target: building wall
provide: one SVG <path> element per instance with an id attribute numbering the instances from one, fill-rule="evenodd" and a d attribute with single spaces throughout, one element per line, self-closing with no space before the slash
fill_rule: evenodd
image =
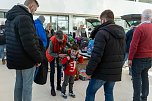
<path id="1" fill-rule="evenodd" d="M 39 9 L 38 7 L 38 12 L 48 14 L 70 14 L 68 13 L 73 14 L 77 14 L 94 15 L 99 15 L 99 14 L 103 8 L 102 9 L 103 5 L 103 0 L 87 0 L 87 3 L 86 0 L 38 0 L 38 1 L 40 5 Z M 24 3 L 24 0 L 4 0 L 2 1 L 1 1 L 0 5 L 0 9 L 9 9 L 14 5 L 18 3 Z"/>
<path id="2" fill-rule="evenodd" d="M 113 0 L 105 0 L 104 5 L 104 9 L 109 9 L 113 10 L 113 11 L 117 17 L 120 16 L 128 14 L 141 14 L 144 9 L 152 9 L 152 4 L 146 3 L 136 2 L 132 1 L 120 0 L 116 0 L 114 4 L 112 1 Z"/>
<path id="3" fill-rule="evenodd" d="M 44 14 L 47 19 L 45 23 L 46 24 L 50 22 L 51 22 L 55 30 L 56 29 L 57 31 L 59 25 L 63 26 L 67 28 L 68 27 L 68 31 L 66 28 L 65 32 L 70 33 L 68 32 L 73 32 L 73 25 L 75 28 L 75 26 L 79 27 L 81 23 L 85 24 L 85 19 L 89 17 L 98 17 L 103 10 L 107 9 L 111 9 L 114 13 L 115 17 L 119 19 L 116 20 L 116 24 L 117 23 L 125 28 L 126 26 L 125 22 L 123 21 L 121 21 L 120 16 L 128 14 L 141 14 L 141 13 L 144 9 L 151 8 L 152 8 L 152 4 L 138 2 L 123 0 L 38 0 L 40 6 L 37 11 L 37 16 L 33 17 L 36 18 L 37 18 L 39 14 Z M 25 0 L 1 0 L 0 7 L 0 11 L 6 11 L 10 9 L 15 5 L 18 3 L 19 3 L 23 4 Z M 68 21 L 61 21 L 59 21 L 60 16 L 68 16 Z M 0 21 L 2 20 L 6 20 L 4 19 L 0 19 Z M 53 19 L 55 20 L 50 20 Z M 77 21 L 80 20 L 82 21 Z M 67 23 L 67 22 L 68 22 L 68 26 Z M 53 16 L 55 17 L 52 17 Z"/>
<path id="4" fill-rule="evenodd" d="M 39 6 L 38 11 L 39 13 L 48 14 L 70 14 L 74 15 L 76 14 L 83 15 L 87 15 L 92 16 L 90 15 L 96 16 L 100 15 L 101 12 L 106 9 L 109 9 L 113 10 L 116 16 L 120 16 L 125 14 L 136 13 L 140 13 L 144 10 L 142 9 L 151 8 L 152 8 L 152 4 L 137 2 L 122 0 L 88 0 L 38 0 L 40 7 Z M 14 5 L 18 3 L 24 3 L 25 0 L 1 0 L 0 7 L 0 9 L 9 9 Z"/>

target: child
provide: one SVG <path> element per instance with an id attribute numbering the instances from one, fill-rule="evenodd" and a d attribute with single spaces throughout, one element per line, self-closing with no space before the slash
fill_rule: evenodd
<path id="1" fill-rule="evenodd" d="M 64 81 L 62 85 L 61 92 L 62 97 L 66 99 L 67 98 L 66 91 L 66 87 L 68 84 L 69 82 L 69 95 L 74 98 L 75 98 L 75 94 L 73 92 L 73 88 L 74 80 L 76 72 L 76 61 L 79 61 L 77 62 L 82 63 L 83 61 L 83 57 L 80 55 L 79 54 L 78 50 L 79 52 L 78 46 L 77 44 L 73 44 L 71 48 L 72 49 L 68 51 L 68 56 L 62 59 L 62 64 L 65 68 L 64 69 Z"/>

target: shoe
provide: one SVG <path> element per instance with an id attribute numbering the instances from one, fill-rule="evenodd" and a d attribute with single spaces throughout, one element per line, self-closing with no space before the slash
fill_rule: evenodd
<path id="1" fill-rule="evenodd" d="M 54 89 L 51 89 L 51 94 L 52 96 L 56 96 L 56 93 Z"/>
<path id="2" fill-rule="evenodd" d="M 6 60 L 2 59 L 2 64 L 5 65 L 5 61 Z"/>
<path id="3" fill-rule="evenodd" d="M 56 90 L 61 91 L 61 85 L 58 85 L 56 89 Z"/>
<path id="4" fill-rule="evenodd" d="M 69 95 L 70 96 L 74 98 L 76 97 L 74 93 L 72 92 L 70 92 Z"/>
<path id="5" fill-rule="evenodd" d="M 63 92 L 61 92 L 61 96 L 65 99 L 67 99 L 67 95 Z"/>

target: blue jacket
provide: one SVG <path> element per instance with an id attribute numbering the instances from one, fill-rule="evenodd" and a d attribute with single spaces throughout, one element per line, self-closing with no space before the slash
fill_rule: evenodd
<path id="1" fill-rule="evenodd" d="M 36 30 L 39 37 L 43 43 L 43 44 L 46 49 L 47 45 L 47 36 L 44 28 L 43 27 L 43 26 L 40 20 L 38 19 L 36 19 L 34 23 L 35 23 Z"/>

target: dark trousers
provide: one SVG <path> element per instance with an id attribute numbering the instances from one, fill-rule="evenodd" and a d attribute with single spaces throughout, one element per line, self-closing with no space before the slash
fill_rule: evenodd
<path id="1" fill-rule="evenodd" d="M 148 74 L 148 70 L 151 68 L 152 64 L 152 58 L 139 58 L 137 59 L 133 59 L 132 66 L 132 70 L 133 86 L 134 92 L 133 97 L 133 101 L 147 101 L 147 97 L 149 93 L 149 83 Z"/>
<path id="2" fill-rule="evenodd" d="M 71 76 L 65 74 L 64 77 L 64 82 L 63 82 L 61 91 L 64 93 L 66 92 L 66 87 L 68 84 L 69 82 L 69 92 L 73 92 L 73 87 L 75 75 Z"/>
<path id="3" fill-rule="evenodd" d="M 55 67 L 55 61 L 56 59 L 57 69 L 57 86 L 60 86 L 61 82 L 61 70 L 62 66 L 59 65 L 59 58 L 56 58 L 50 62 L 50 83 L 53 90 L 54 88 L 54 81 Z"/>

